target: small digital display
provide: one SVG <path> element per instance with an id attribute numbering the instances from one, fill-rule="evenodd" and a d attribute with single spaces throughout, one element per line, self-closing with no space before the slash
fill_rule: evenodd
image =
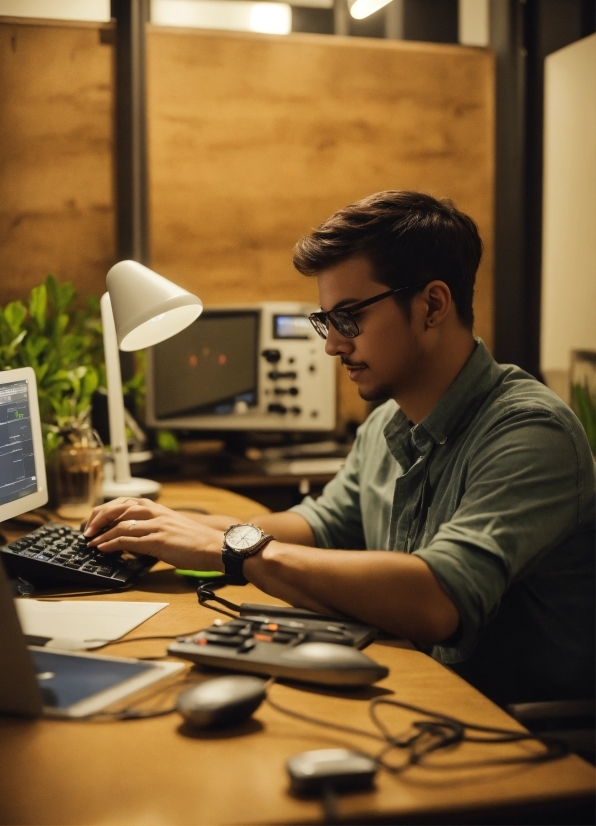
<path id="1" fill-rule="evenodd" d="M 37 492 L 37 483 L 29 402 L 28 384 L 26 380 L 0 385 L 0 506 Z"/>
<path id="2" fill-rule="evenodd" d="M 310 338 L 311 325 L 307 316 L 303 315 L 275 315 L 273 318 L 273 334 L 275 339 L 306 339 Z"/>

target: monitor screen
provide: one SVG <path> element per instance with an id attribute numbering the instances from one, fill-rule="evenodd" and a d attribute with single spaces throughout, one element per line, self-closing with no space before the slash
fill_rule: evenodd
<path id="1" fill-rule="evenodd" d="M 258 355 L 259 313 L 254 311 L 206 313 L 183 331 L 153 348 L 153 373 L 155 416 L 156 420 L 197 415 L 224 415 L 256 406 L 258 401 Z"/>
<path id="2" fill-rule="evenodd" d="M 0 371 L 0 522 L 44 505 L 48 499 L 42 434 L 35 373 L 31 367 Z"/>
<path id="3" fill-rule="evenodd" d="M 26 379 L 0 384 L 0 506 L 37 492 L 38 488 L 33 443 L 29 393 L 29 386 Z"/>

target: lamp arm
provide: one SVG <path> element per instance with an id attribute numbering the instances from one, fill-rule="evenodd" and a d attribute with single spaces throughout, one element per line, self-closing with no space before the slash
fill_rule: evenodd
<path id="1" fill-rule="evenodd" d="M 123 394 L 119 354 L 113 312 L 109 293 L 105 292 L 100 301 L 103 332 L 104 355 L 106 370 L 107 393 L 110 436 L 110 446 L 114 461 L 114 480 L 119 483 L 130 481 L 131 477 L 125 426 Z"/>

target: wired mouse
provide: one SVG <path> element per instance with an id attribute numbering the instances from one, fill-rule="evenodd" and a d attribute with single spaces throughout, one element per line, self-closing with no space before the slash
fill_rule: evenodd
<path id="1" fill-rule="evenodd" d="M 211 679 L 184 691 L 179 695 L 176 705 L 177 710 L 190 725 L 196 728 L 219 728 L 231 726 L 240 723 L 249 718 L 265 698 L 265 682 L 257 677 L 240 675 L 235 675 Z"/>
<path id="2" fill-rule="evenodd" d="M 356 685 L 368 685 L 387 676 L 389 672 L 387 668 L 377 663 L 356 648 L 341 644 L 326 642 L 305 642 L 283 652 L 280 656 L 280 661 L 302 668 L 316 670 L 319 674 L 319 681 L 331 684 Z"/>

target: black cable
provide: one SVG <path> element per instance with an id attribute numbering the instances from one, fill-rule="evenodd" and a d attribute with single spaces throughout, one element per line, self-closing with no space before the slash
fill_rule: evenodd
<path id="1" fill-rule="evenodd" d="M 266 686 L 266 702 L 274 709 L 286 715 L 302 721 L 341 731 L 343 733 L 355 734 L 359 736 L 363 736 L 377 740 L 377 741 L 386 742 L 384 737 L 373 732 L 368 731 L 348 726 L 343 726 L 286 708 L 271 699 L 270 694 Z"/>
<path id="2" fill-rule="evenodd" d="M 384 748 L 376 755 L 367 754 L 362 748 L 357 750 L 372 759 L 389 773 L 396 774 L 416 765 L 450 770 L 488 766 L 547 762 L 564 756 L 569 752 L 566 744 L 556 738 L 501 728 L 481 726 L 465 722 L 453 717 L 385 697 L 373 698 L 369 705 L 369 713 L 372 721 L 379 730 L 380 734 L 334 723 L 291 710 L 272 700 L 267 689 L 266 700 L 271 707 L 287 716 L 344 733 L 368 737 L 384 743 Z M 528 756 L 443 764 L 426 762 L 425 758 L 436 751 L 465 742 L 481 742 L 498 744 L 524 741 L 533 741 L 545 746 L 545 751 Z M 400 736 L 392 734 L 384 723 L 379 718 L 376 710 L 379 705 L 389 705 L 424 715 L 430 720 L 413 720 L 409 732 Z M 394 749 L 407 749 L 408 758 L 401 766 L 392 766 L 385 761 L 385 756 Z M 484 732 L 496 736 L 488 738 L 479 738 L 468 735 L 467 730 Z"/>
<path id="3" fill-rule="evenodd" d="M 186 511 L 187 512 L 194 512 L 206 515 L 211 515 L 210 512 L 204 509 L 197 507 L 187 506 L 189 507 L 177 507 L 169 508 L 172 510 L 182 512 Z"/>
<path id="4" fill-rule="evenodd" d="M 142 636 L 124 639 L 111 640 L 97 639 L 89 639 L 84 641 L 90 643 L 92 642 L 103 643 L 104 646 L 111 645 L 116 645 L 141 641 L 152 640 L 177 639 L 179 637 L 193 636 L 203 629 L 196 629 L 190 632 L 165 635 L 152 635 Z"/>
<path id="5" fill-rule="evenodd" d="M 54 594 L 41 595 L 36 595 L 35 592 L 30 596 L 34 599 L 43 601 L 44 600 L 48 601 L 68 598 L 88 596 L 93 596 L 105 594 L 119 593 L 127 591 L 134 587 L 132 582 L 125 586 L 81 592 L 69 592 Z"/>
<path id="6" fill-rule="evenodd" d="M 533 755 L 516 758 L 498 758 L 494 760 L 475 761 L 464 763 L 442 765 L 433 763 L 431 768 L 465 768 L 482 766 L 545 762 L 565 756 L 568 752 L 568 747 L 564 742 L 556 738 L 513 730 L 472 724 L 443 714 L 385 697 L 371 699 L 369 710 L 371 719 L 384 734 L 388 730 L 377 717 L 376 708 L 381 705 L 388 705 L 422 714 L 434 719 L 430 721 L 415 721 L 412 725 L 420 731 L 419 735 L 411 739 L 409 745 L 416 745 L 423 734 L 429 733 L 438 739 L 418 751 L 414 750 L 410 753 L 409 765 L 422 764 L 425 757 L 433 752 L 457 742 L 477 742 L 497 744 L 513 742 L 534 741 L 543 745 L 546 750 Z M 496 736 L 488 738 L 471 737 L 466 730 L 484 732 Z M 400 742 L 394 741 L 395 746 L 400 746 Z M 441 734 L 442 730 L 447 733 Z"/>
<path id="7" fill-rule="evenodd" d="M 324 819 L 324 824 L 335 824 L 339 823 L 338 815 L 337 798 L 334 788 L 330 785 L 325 785 L 322 790 L 322 803 Z"/>
<path id="8" fill-rule="evenodd" d="M 226 599 L 216 596 L 210 588 L 206 585 L 199 585 L 197 589 L 197 596 L 200 605 L 227 616 L 233 619 L 238 619 L 240 612 L 240 606 Z M 206 604 L 212 601 L 217 602 L 237 612 L 236 614 L 233 614 L 228 611 Z"/>

